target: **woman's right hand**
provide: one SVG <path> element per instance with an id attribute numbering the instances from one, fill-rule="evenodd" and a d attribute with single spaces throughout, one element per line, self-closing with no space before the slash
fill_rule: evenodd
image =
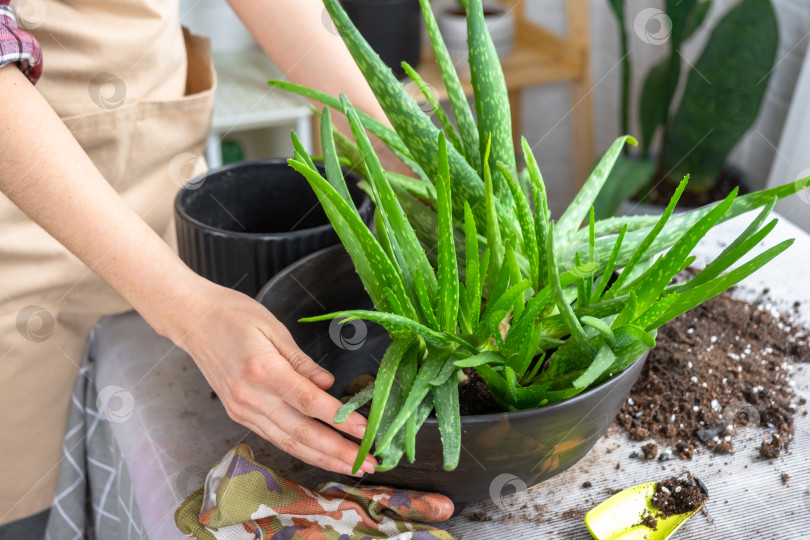
<path id="1" fill-rule="evenodd" d="M 284 451 L 314 466 L 349 475 L 360 446 L 340 435 L 336 429 L 362 439 L 367 423 L 363 416 L 355 411 L 347 421 L 337 425 L 332 422 L 341 402 L 324 391 L 334 384 L 334 377 L 300 350 L 284 325 L 259 303 L 244 294 L 214 284 L 200 278 L 203 283 L 191 299 L 187 300 L 182 319 L 187 322 L 178 325 L 174 332 L 168 332 L 170 338 L 190 354 L 222 402 L 231 418 L 252 430 Z M 358 475 L 374 472 L 376 461 L 371 455 L 367 455 Z"/>

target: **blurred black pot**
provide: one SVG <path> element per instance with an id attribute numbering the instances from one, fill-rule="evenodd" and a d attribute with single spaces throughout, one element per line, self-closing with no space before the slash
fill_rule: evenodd
<path id="1" fill-rule="evenodd" d="M 421 12 L 418 0 L 340 0 L 343 8 L 359 31 L 381 58 L 393 71 L 398 78 L 406 77 L 401 65 L 401 61 L 406 61 L 416 69 L 419 62 L 421 49 Z"/>
<path id="2" fill-rule="evenodd" d="M 430 417 L 419 431 L 416 440 L 416 461 L 412 464 L 403 459 L 395 469 L 369 476 L 369 483 L 442 493 L 450 497 L 458 507 L 467 502 L 492 497 L 501 507 L 510 505 L 510 493 L 533 486 L 566 470 L 582 458 L 604 434 L 618 412 L 640 372 L 646 358 L 646 353 L 628 368 L 599 386 L 563 402 L 531 410 L 462 417 L 462 451 L 458 467 L 453 471 L 443 470 L 442 447 L 436 419 Z M 382 327 L 362 321 L 347 323 L 344 328 L 328 321 L 316 323 L 298 323 L 299 318 L 345 309 L 371 309 L 371 303 L 349 256 L 340 244 L 313 254 L 284 269 L 262 289 L 257 298 L 286 325 L 303 351 L 333 373 L 336 380 L 330 392 L 339 398 L 350 381 L 359 375 L 374 373 L 390 340 Z"/>
<path id="3" fill-rule="evenodd" d="M 188 183 L 177 195 L 175 203 L 175 218 L 180 258 L 193 270 L 209 280 L 254 296 L 265 283 L 279 271 L 300 258 L 325 247 L 338 243 L 339 239 L 307 181 L 283 159 L 268 159 L 236 163 L 212 170 Z M 369 222 L 373 212 L 370 200 L 356 185 L 360 178 L 352 172 L 344 171 L 351 195 L 365 221 Z"/>

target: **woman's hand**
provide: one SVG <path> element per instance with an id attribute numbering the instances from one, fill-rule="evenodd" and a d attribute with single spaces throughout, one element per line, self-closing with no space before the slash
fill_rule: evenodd
<path id="1" fill-rule="evenodd" d="M 183 318 L 186 323 L 174 325 L 180 333 L 168 332 L 173 340 L 191 355 L 211 386 L 220 398 L 231 418 L 252 430 L 286 452 L 314 466 L 349 475 L 359 447 L 331 427 L 362 439 L 366 424 L 366 419 L 355 411 L 345 423 L 335 424 L 331 422 L 341 402 L 325 392 L 334 382 L 333 376 L 301 351 L 286 328 L 260 304 L 244 294 L 201 280 L 204 284 L 187 303 Z M 369 454 L 360 470 L 373 474 L 376 461 Z"/>

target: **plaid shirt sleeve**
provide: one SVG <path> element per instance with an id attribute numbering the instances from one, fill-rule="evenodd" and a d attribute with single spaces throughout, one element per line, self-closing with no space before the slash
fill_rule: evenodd
<path id="1" fill-rule="evenodd" d="M 12 9 L 9 5 L 10 0 L 0 0 L 0 67 L 13 62 L 17 64 L 21 70 L 32 83 L 36 83 L 42 73 L 42 56 L 40 46 L 34 37 L 18 28 Z"/>

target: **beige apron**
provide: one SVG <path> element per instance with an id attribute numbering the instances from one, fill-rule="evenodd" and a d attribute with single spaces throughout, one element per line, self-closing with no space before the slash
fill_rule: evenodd
<path id="1" fill-rule="evenodd" d="M 37 85 L 107 180 L 139 215 L 168 241 L 173 242 L 173 199 L 183 179 L 205 166 L 201 156 L 210 125 L 215 79 L 206 39 L 188 33 L 180 28 L 177 0 L 43 0 L 41 26 L 31 30 L 44 49 L 44 76 Z M 129 306 L 91 271 L 27 217 L 6 198 L 0 194 L 0 524 L 31 515 L 50 506 L 59 467 L 68 405 L 88 333 L 102 315 L 123 311 Z"/>

